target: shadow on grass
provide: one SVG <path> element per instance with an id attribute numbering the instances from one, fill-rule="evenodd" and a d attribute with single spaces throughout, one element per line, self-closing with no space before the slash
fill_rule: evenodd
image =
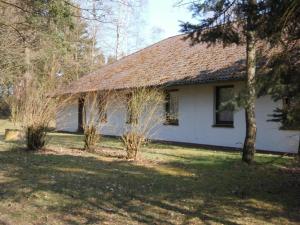
<path id="1" fill-rule="evenodd" d="M 76 149 L 82 149 L 84 146 L 84 138 L 82 134 L 67 133 L 49 133 L 48 138 L 49 136 L 49 145 L 69 148 Z M 111 137 L 104 137 L 104 136 L 100 138 L 100 142 L 98 143 L 98 147 L 102 147 L 117 148 L 121 149 L 123 147 L 122 144 L 121 140 L 119 138 Z"/>
<path id="2" fill-rule="evenodd" d="M 0 151 L 0 172 L 9 180 L 0 182 L 0 201 L 23 202 L 37 208 L 45 207 L 45 211 L 60 215 L 60 222 L 71 224 L 89 224 L 105 222 L 118 224 L 123 223 L 172 224 L 188 224 L 193 222 L 233 224 L 238 224 L 237 220 L 242 220 L 244 215 L 250 216 L 253 220 L 266 221 L 273 219 L 282 218 L 295 223 L 300 221 L 299 211 L 300 207 L 299 194 L 300 181 L 298 175 L 285 174 L 272 167 L 247 166 L 232 158 L 209 160 L 205 157 L 198 157 L 186 162 L 167 162 L 155 167 L 147 167 L 124 161 L 108 161 L 95 155 L 83 156 L 27 153 L 18 151 Z M 177 175 L 161 172 L 158 167 L 165 168 L 171 171 L 179 168 L 193 175 Z M 252 204 L 253 200 L 272 206 Z M 283 210 L 277 210 L 271 205 L 279 205 Z M 47 193 L 48 198 L 41 197 L 41 193 Z"/>

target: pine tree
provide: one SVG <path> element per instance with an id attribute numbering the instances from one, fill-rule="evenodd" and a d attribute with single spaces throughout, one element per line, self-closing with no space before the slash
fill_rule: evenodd
<path id="1" fill-rule="evenodd" d="M 271 119 L 268 121 L 281 122 L 281 129 L 294 130 L 300 130 L 300 60 L 299 62 L 300 54 L 300 1 L 296 0 L 291 0 L 287 1 L 270 1 L 270 8 L 273 10 L 269 10 L 268 15 L 272 20 L 265 21 L 262 34 L 264 38 L 268 39 L 270 43 L 281 50 L 272 55 L 264 67 L 266 74 L 259 79 L 259 95 L 271 95 L 272 99 L 276 101 L 283 101 L 282 107 L 276 108 L 271 115 Z M 300 137 L 299 139 L 298 155 L 300 156 Z"/>
<path id="2" fill-rule="evenodd" d="M 299 15 L 299 5 L 296 0 L 290 0 L 286 1 L 280 0 L 263 0 L 259 1 L 253 0 L 206 0 L 202 3 L 192 3 L 191 8 L 194 17 L 200 18 L 199 24 L 192 24 L 188 22 L 182 24 L 182 31 L 188 34 L 186 39 L 191 39 L 193 44 L 204 42 L 214 44 L 219 41 L 226 45 L 234 44 L 246 46 L 246 87 L 245 103 L 246 135 L 243 148 L 243 153 L 242 160 L 250 164 L 253 160 L 255 151 L 256 133 L 255 108 L 257 71 L 256 72 L 257 62 L 257 49 L 256 44 L 259 40 L 265 43 L 270 43 L 273 47 L 278 46 L 285 34 L 291 37 L 299 35 L 299 26 L 294 26 L 297 21 L 297 15 Z M 295 32 L 285 32 L 293 29 L 294 27 Z M 292 18 L 282 19 L 285 18 L 292 15 Z"/>

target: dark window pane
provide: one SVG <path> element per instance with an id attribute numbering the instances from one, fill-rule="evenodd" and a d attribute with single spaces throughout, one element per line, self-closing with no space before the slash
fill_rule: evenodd
<path id="1" fill-rule="evenodd" d="M 98 105 L 99 109 L 99 116 L 98 114 L 100 121 L 100 122 L 105 123 L 107 122 L 107 100 L 104 95 L 99 94 L 98 97 L 98 101 L 99 101 Z"/>
<path id="2" fill-rule="evenodd" d="M 134 106 L 133 105 L 134 103 L 133 96 L 132 94 L 128 94 L 127 97 L 127 118 L 126 123 L 131 124 L 137 124 L 138 122 L 137 112 L 136 111 Z"/>
<path id="3" fill-rule="evenodd" d="M 233 87 L 231 86 L 225 86 L 221 87 L 217 87 L 216 90 L 216 124 L 233 124 L 233 110 L 231 106 L 230 108 L 230 102 L 233 98 Z"/>
<path id="4" fill-rule="evenodd" d="M 166 122 L 167 124 L 178 125 L 178 91 L 168 91 L 166 94 Z"/>
<path id="5" fill-rule="evenodd" d="M 233 115 L 232 111 L 230 111 L 226 110 L 228 111 L 223 111 L 219 112 L 218 120 L 221 121 L 232 122 L 233 120 Z"/>

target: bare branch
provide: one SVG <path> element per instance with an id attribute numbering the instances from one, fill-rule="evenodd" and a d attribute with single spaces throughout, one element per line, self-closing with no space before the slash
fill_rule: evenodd
<path id="1" fill-rule="evenodd" d="M 17 5 L 12 3 L 1 0 L 0 0 L 0 4 L 1 3 L 11 6 L 20 10 L 27 13 L 34 13 L 31 11 L 29 11 L 20 6 Z"/>
<path id="2" fill-rule="evenodd" d="M 11 25 L 0 22 L 0 26 L 1 25 L 8 27 L 12 29 L 19 35 L 23 42 L 26 42 L 26 38 L 18 29 Z"/>

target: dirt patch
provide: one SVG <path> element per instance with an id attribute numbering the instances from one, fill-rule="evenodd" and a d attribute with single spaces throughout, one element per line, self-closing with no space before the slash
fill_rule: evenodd
<path id="1" fill-rule="evenodd" d="M 94 153 L 95 153 L 102 156 L 107 157 L 109 157 L 121 159 L 126 159 L 126 152 L 123 150 L 122 149 L 110 148 L 100 147 L 102 148 L 99 148 L 95 150 L 94 149 Z"/>
<path id="2" fill-rule="evenodd" d="M 116 148 L 102 147 L 98 148 L 91 152 L 83 150 L 84 149 L 70 148 L 63 148 L 59 147 L 55 148 L 56 147 L 44 149 L 36 153 L 39 154 L 44 154 L 65 155 L 79 156 L 88 157 L 96 157 L 106 161 L 122 161 L 137 165 L 149 166 L 150 167 L 158 164 L 162 161 L 158 160 L 151 160 L 144 157 L 140 154 L 138 156 L 136 160 L 135 161 L 126 159 L 126 151 Z"/>

